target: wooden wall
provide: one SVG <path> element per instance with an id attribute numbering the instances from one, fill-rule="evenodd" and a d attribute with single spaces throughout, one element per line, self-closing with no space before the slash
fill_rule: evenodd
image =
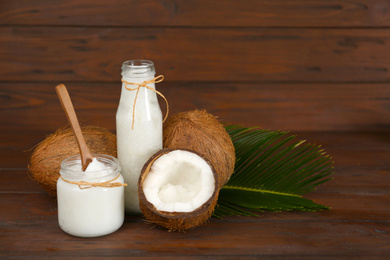
<path id="1" fill-rule="evenodd" d="M 149 59 L 155 62 L 157 73 L 165 75 L 165 81 L 156 86 L 169 99 L 171 114 L 195 108 L 206 109 L 225 122 L 275 130 L 308 131 L 390 131 L 390 0 L 331 0 L 325 1 L 303 0 L 218 0 L 214 1 L 162 0 L 129 1 L 125 0 L 58 0 L 2 0 L 0 4 L 0 142 L 2 154 L 8 154 L 0 163 L 5 167 L 26 167 L 12 160 L 12 154 L 18 154 L 30 148 L 50 133 L 67 122 L 54 90 L 56 84 L 63 83 L 67 86 L 79 117 L 86 124 L 98 125 L 115 131 L 115 115 L 120 93 L 120 68 L 123 61 L 131 59 Z"/>

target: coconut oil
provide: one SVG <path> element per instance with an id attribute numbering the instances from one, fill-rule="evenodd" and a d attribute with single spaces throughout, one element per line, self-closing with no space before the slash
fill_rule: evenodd
<path id="1" fill-rule="evenodd" d="M 58 221 L 62 230 L 68 234 L 80 237 L 93 237 L 105 235 L 113 232 L 120 228 L 124 221 L 124 182 L 120 170 L 119 163 L 117 159 L 108 155 L 95 155 L 94 161 L 88 167 L 84 173 L 82 170 L 80 156 L 74 156 L 64 160 L 61 164 L 60 172 L 61 176 L 57 182 Z"/>
<path id="2" fill-rule="evenodd" d="M 143 60 L 131 60 L 122 63 L 122 79 L 123 81 L 120 100 L 116 115 L 117 151 L 118 157 L 125 181 L 128 185 L 125 189 L 125 206 L 126 212 L 133 214 L 140 214 L 138 191 L 138 180 L 143 166 L 148 159 L 156 152 L 162 149 L 162 113 L 158 101 L 157 96 L 155 92 L 145 87 L 141 87 L 137 90 L 129 90 L 132 88 L 137 88 L 137 85 L 130 85 L 125 83 L 128 82 L 138 84 L 152 80 L 155 76 L 154 62 Z M 150 83 L 146 85 L 150 88 L 155 89 L 155 83 Z"/>

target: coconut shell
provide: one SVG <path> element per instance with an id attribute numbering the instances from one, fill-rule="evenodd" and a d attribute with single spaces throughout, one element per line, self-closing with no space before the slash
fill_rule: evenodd
<path id="1" fill-rule="evenodd" d="M 222 124 L 212 115 L 203 110 L 192 110 L 194 111 L 183 112 L 179 113 L 172 117 L 164 124 L 163 131 L 163 147 L 175 149 L 182 148 L 192 150 L 201 154 L 211 162 L 217 172 L 220 188 L 227 183 L 234 170 L 235 160 L 235 151 L 233 143 L 229 135 Z"/>
<path id="2" fill-rule="evenodd" d="M 217 174 L 213 166 L 209 160 L 197 152 L 186 149 L 163 149 L 152 156 L 145 164 L 141 172 L 138 184 L 138 189 L 140 208 L 145 218 L 148 222 L 153 223 L 166 228 L 171 231 L 184 231 L 205 224 L 212 214 L 217 203 L 219 190 Z M 149 172 L 154 162 L 161 156 L 175 150 L 179 150 L 188 151 L 196 154 L 205 160 L 211 168 L 215 178 L 215 188 L 213 193 L 209 200 L 203 204 L 203 205 L 191 212 L 166 212 L 157 210 L 154 205 L 147 200 L 143 191 L 143 183 Z"/>
<path id="3" fill-rule="evenodd" d="M 61 162 L 67 158 L 79 154 L 78 146 L 72 130 L 68 127 L 63 127 L 50 135 L 36 146 L 32 153 L 28 167 L 30 176 L 40 184 L 52 197 L 56 197 L 56 185 L 57 181 L 60 176 L 59 172 Z M 99 154 L 106 154 L 115 157 L 117 156 L 116 140 L 116 135 L 104 128 L 93 126 L 86 126 L 81 128 L 84 137 L 88 147 L 92 153 Z"/>

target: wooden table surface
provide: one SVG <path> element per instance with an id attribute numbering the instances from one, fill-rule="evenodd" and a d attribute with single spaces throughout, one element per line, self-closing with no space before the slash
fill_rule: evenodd
<path id="1" fill-rule="evenodd" d="M 389 179 L 390 137 L 387 132 L 297 132 L 299 137 L 313 143 L 322 144 L 324 148 L 335 160 L 335 170 L 334 179 L 323 185 L 305 197 L 331 207 L 331 211 L 313 212 L 298 212 L 260 213 L 258 217 L 247 217 L 237 216 L 220 219 L 212 218 L 208 224 L 183 233 L 169 232 L 161 228 L 145 223 L 141 216 L 127 216 L 124 224 L 116 233 L 96 238 L 76 238 L 65 233 L 58 227 L 56 201 L 50 198 L 46 192 L 28 176 L 26 168 L 2 168 L 0 187 L 0 231 L 0 257 L 49 259 L 53 257 L 68 258 L 79 257 L 92 259 L 105 257 L 109 259 L 129 257 L 140 257 L 148 259 L 161 258 L 170 259 L 174 257 L 183 258 L 223 259 L 260 258 L 274 257 L 299 259 L 306 258 L 319 258 L 326 259 L 330 257 L 374 259 L 390 257 L 390 184 Z M 18 158 L 11 158 L 19 161 L 20 165 L 27 165 L 28 154 L 24 153 Z M 2 160 L 7 160 L 7 153 L 2 152 Z"/>

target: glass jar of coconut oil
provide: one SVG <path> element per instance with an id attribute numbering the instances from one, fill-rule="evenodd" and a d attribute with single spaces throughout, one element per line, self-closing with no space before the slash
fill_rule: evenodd
<path id="1" fill-rule="evenodd" d="M 81 159 L 79 155 L 65 159 L 61 164 L 60 177 L 57 182 L 58 221 L 62 230 L 68 234 L 80 237 L 91 237 L 102 236 L 113 232 L 120 228 L 124 221 L 124 185 L 126 185 L 120 172 L 120 168 L 118 160 L 112 156 L 106 155 L 94 154 L 94 159 L 89 165 L 86 171 L 82 171 L 81 164 Z"/>
<path id="2" fill-rule="evenodd" d="M 155 69 L 153 61 L 143 60 L 130 60 L 122 63 L 122 83 L 121 94 L 116 116 L 117 151 L 120 164 L 125 181 L 128 185 L 125 189 L 125 206 L 126 212 L 133 214 L 140 214 L 138 192 L 138 181 L 142 168 L 145 163 L 153 154 L 162 149 L 162 113 L 159 105 L 155 88 Z"/>

